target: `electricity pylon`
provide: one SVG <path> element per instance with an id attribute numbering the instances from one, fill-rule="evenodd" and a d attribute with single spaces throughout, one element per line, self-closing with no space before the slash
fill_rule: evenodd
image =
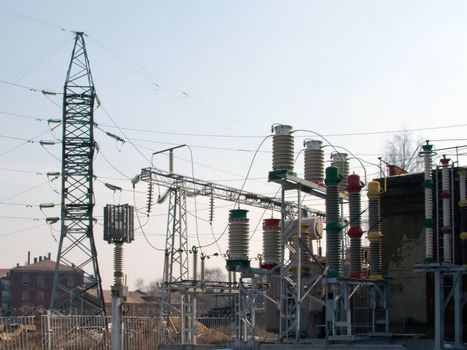
<path id="1" fill-rule="evenodd" d="M 105 313 L 102 287 L 93 232 L 93 211 L 94 203 L 93 180 L 93 158 L 95 146 L 93 130 L 94 122 L 93 115 L 94 103 L 96 96 L 85 45 L 84 33 L 76 32 L 75 41 L 64 87 L 62 131 L 62 160 L 61 231 L 54 276 L 50 309 L 65 308 L 71 310 L 89 308 L 99 315 Z"/>

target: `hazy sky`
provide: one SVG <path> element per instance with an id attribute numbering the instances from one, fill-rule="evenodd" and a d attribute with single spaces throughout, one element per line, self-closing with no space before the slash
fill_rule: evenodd
<path id="1" fill-rule="evenodd" d="M 234 1 L 74 1 L 5 1 L 0 4 L 0 163 L 0 268 L 24 262 L 29 250 L 34 257 L 50 252 L 56 257 L 59 223 L 48 227 L 44 217 L 59 216 L 59 207 L 39 211 L 38 204 L 48 202 L 59 203 L 60 178 L 50 182 L 45 173 L 60 170 L 60 145 L 42 147 L 38 141 L 61 139 L 61 128 L 51 131 L 46 119 L 61 118 L 61 97 L 44 95 L 28 88 L 62 91 L 73 43 L 73 31 L 84 31 L 94 82 L 103 106 L 95 111 L 95 120 L 104 130 L 132 140 L 122 145 L 96 129 L 96 137 L 100 150 L 95 159 L 96 215 L 98 219 L 95 231 L 104 288 L 110 288 L 112 272 L 112 249 L 102 239 L 101 214 L 105 203 L 130 203 L 141 209 L 140 219 L 149 240 L 158 248 L 164 248 L 167 216 L 167 204 L 155 205 L 149 219 L 145 216 L 146 186 L 139 182 L 134 197 L 129 179 L 148 166 L 152 152 L 185 142 L 193 148 L 193 176 L 237 187 L 241 186 L 254 153 L 273 123 L 282 123 L 324 134 L 333 145 L 346 147 L 363 160 L 376 163 L 392 133 L 383 131 L 413 130 L 414 140 L 430 139 L 439 148 L 466 145 L 467 77 L 467 3 L 463 1 Z M 139 277 L 149 282 L 162 276 L 162 253 L 151 248 L 139 230 L 135 242 L 126 247 L 126 270 L 131 288 Z M 232 204 L 216 202 L 215 220 L 211 229 L 208 223 L 209 201 L 200 197 L 195 205 L 193 197 L 189 199 L 189 246 L 198 245 L 194 217 L 198 215 L 198 236 L 202 245 L 211 243 L 224 230 Z M 254 161 L 246 189 L 271 195 L 277 193 L 277 185 L 267 183 L 267 175 L 271 168 L 271 142 L 267 139 Z M 187 149 L 176 150 L 175 171 L 192 176 L 191 156 Z M 261 234 L 259 230 L 251 240 L 251 258 L 261 252 Z M 312 133 L 302 132 L 296 134 L 296 151 L 301 150 L 304 137 L 315 137 Z M 251 208 L 251 231 L 255 228 L 263 211 Z M 167 157 L 160 155 L 154 158 L 154 165 L 167 171 Z M 103 183 L 121 186 L 125 191 L 113 193 Z M 351 160 L 351 170 L 363 175 L 359 162 Z M 210 267 L 225 265 L 221 257 L 209 260 Z M 378 172 L 377 168 L 367 165 L 368 181 Z M 202 251 L 207 254 L 214 254 L 220 248 L 213 244 Z M 303 172 L 303 159 L 298 157 L 296 170 L 300 176 Z M 306 198 L 307 205 L 320 207 L 320 200 Z M 227 248 L 227 235 L 218 242 L 222 252 Z M 460 165 L 465 165 L 466 156 L 460 156 Z M 331 149 L 325 147 L 327 160 Z M 121 129 L 115 127 L 110 116 Z"/>

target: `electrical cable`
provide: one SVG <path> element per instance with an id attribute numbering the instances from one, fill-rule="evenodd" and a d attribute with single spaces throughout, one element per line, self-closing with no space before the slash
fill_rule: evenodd
<path id="1" fill-rule="evenodd" d="M 11 82 L 3 80 L 0 80 L 0 83 L 8 85 L 25 89 L 30 91 L 31 92 L 39 92 L 46 96 L 51 95 L 63 95 L 63 93 L 56 92 L 52 90 L 44 89 L 39 89 L 24 85 Z M 62 107 L 60 106 L 59 106 L 60 108 Z"/>
<path id="2" fill-rule="evenodd" d="M 38 142 L 34 140 L 41 136 L 48 133 L 49 132 L 48 130 L 46 131 L 41 133 L 29 139 L 17 138 L 15 139 L 26 141 L 15 146 L 0 153 L 0 156 L 2 156 L 12 152 L 17 149 L 29 143 L 36 143 Z M 0 135 L 0 137 L 13 139 L 13 137 L 2 135 Z"/>
<path id="3" fill-rule="evenodd" d="M 0 199 L 0 204 L 6 202 L 11 199 L 15 198 L 23 194 L 38 188 L 42 186 L 48 182 L 48 180 L 45 180 L 47 181 L 41 183 L 37 185 L 35 185 L 20 192 L 14 195 L 12 195 L 8 197 L 1 200 Z"/>
<path id="4" fill-rule="evenodd" d="M 66 31 L 71 32 L 71 31 L 63 27 L 58 26 L 54 24 L 49 23 L 42 20 L 24 15 L 8 10 L 0 8 L 0 11 L 17 17 L 20 18 L 46 26 L 62 31 Z"/>
<path id="5" fill-rule="evenodd" d="M 362 162 L 363 161 L 348 149 L 346 147 L 340 146 L 331 146 L 334 148 L 332 149 L 339 148 L 344 150 L 353 156 L 360 164 L 364 172 L 364 177 L 365 179 L 364 183 L 366 186 L 367 182 L 367 174 L 366 169 Z"/>
<path id="6" fill-rule="evenodd" d="M 0 234 L 0 237 L 4 237 L 12 235 L 26 231 L 39 228 L 40 227 L 47 225 L 48 224 L 38 224 L 40 225 L 36 225 L 22 229 L 6 233 L 4 233 Z"/>
<path id="7" fill-rule="evenodd" d="M 58 45 L 50 50 L 45 54 L 34 61 L 28 66 L 11 77 L 8 81 L 15 83 L 26 76 L 32 72 L 51 57 L 57 53 L 69 44 L 72 43 L 70 39 L 74 40 L 74 36 L 71 38 L 69 38 L 63 41 Z M 0 95 L 9 89 L 8 85 L 7 87 L 0 91 Z"/>
<path id="8" fill-rule="evenodd" d="M 155 250 L 158 251 L 165 252 L 165 249 L 161 249 L 155 246 L 151 243 L 147 237 L 145 232 L 143 228 L 148 222 L 149 221 L 149 217 L 148 219 L 144 225 L 141 224 L 141 221 L 139 215 L 138 210 L 135 210 L 136 216 L 138 221 L 139 227 L 138 229 L 140 230 L 149 246 Z M 136 209 L 136 197 L 134 191 L 133 193 L 133 200 L 134 206 Z"/>
<path id="9" fill-rule="evenodd" d="M 201 253 L 203 253 L 199 237 L 198 224 L 198 218 L 197 201 L 196 197 L 194 181 L 195 181 L 194 170 L 194 162 L 192 150 L 190 146 L 186 145 L 190 153 L 191 161 L 191 168 L 193 183 L 194 200 L 195 212 L 195 230 L 197 238 L 198 244 L 198 249 L 199 247 Z"/>
<path id="10" fill-rule="evenodd" d="M 233 129 L 222 123 L 219 118 L 214 117 L 211 113 L 207 113 L 191 103 L 186 99 L 190 99 L 202 106 L 206 107 L 217 113 L 220 113 L 229 119 L 243 126 L 251 129 L 251 127 L 238 120 L 230 115 L 211 106 L 190 94 L 185 90 L 179 89 L 153 73 L 128 59 L 121 54 L 112 49 L 109 48 L 94 38 L 90 37 L 90 39 L 106 52 L 121 62 L 126 66 L 135 72 L 150 83 L 152 88 L 156 89 L 156 91 L 161 91 L 187 105 L 199 113 L 213 120 L 226 129 Z M 161 84 L 155 82 L 147 76 L 149 76 L 164 81 L 167 88 L 169 89 L 161 89 Z M 171 91 L 172 89 L 175 93 Z"/>
<path id="11" fill-rule="evenodd" d="M 371 135 L 392 134 L 397 134 L 406 131 L 410 132 L 430 130 L 446 129 L 453 128 L 466 127 L 467 124 L 451 124 L 449 125 L 445 125 L 433 127 L 421 128 L 398 130 L 389 130 L 365 132 L 347 133 L 323 134 L 319 137 L 330 137 L 353 136 Z M 164 135 L 183 136 L 200 137 L 207 138 L 205 137 L 222 138 L 263 138 L 265 135 L 239 135 L 217 134 L 188 133 L 173 132 L 165 131 L 151 130 L 134 128 L 126 127 L 121 127 L 121 129 L 145 133 L 164 134 Z M 115 127 L 110 125 L 101 124 L 102 126 L 109 127 Z M 296 137 L 308 137 L 299 135 Z M 297 131 L 302 131 L 300 130 L 294 130 Z"/>

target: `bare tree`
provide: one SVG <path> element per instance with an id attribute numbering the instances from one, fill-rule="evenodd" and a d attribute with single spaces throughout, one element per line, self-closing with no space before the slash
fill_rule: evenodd
<path id="1" fill-rule="evenodd" d="M 414 135 L 407 130 L 403 130 L 398 134 L 393 135 L 387 142 L 385 149 L 385 159 L 390 165 L 394 165 L 400 168 L 406 172 L 414 172 L 422 170 L 422 160 L 417 156 L 418 148 L 421 143 L 421 139 L 416 139 Z"/>
<path id="2" fill-rule="evenodd" d="M 224 272 L 224 270 L 218 267 L 214 267 L 216 268 L 206 268 L 205 271 L 205 280 L 210 281 L 226 281 L 226 275 Z"/>

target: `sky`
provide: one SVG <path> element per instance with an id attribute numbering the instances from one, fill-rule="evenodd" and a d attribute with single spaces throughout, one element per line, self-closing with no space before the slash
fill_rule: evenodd
<path id="1" fill-rule="evenodd" d="M 140 278 L 147 283 L 161 278 L 167 221 L 167 203 L 155 204 L 148 218 L 146 214 L 147 185 L 141 182 L 133 189 L 129 179 L 150 165 L 168 171 L 167 154 L 151 156 L 153 152 L 181 144 L 190 145 L 175 151 L 174 172 L 234 187 L 274 196 L 279 187 L 266 181 L 271 168 L 271 138 L 265 139 L 274 123 L 287 124 L 298 130 L 295 134 L 296 173 L 303 176 L 303 139 L 324 137 L 326 161 L 334 147 L 344 147 L 361 160 L 365 168 L 352 156 L 350 169 L 368 181 L 380 175 L 377 164 L 392 136 L 408 129 L 415 143 L 429 139 L 438 150 L 438 156 L 445 154 L 465 165 L 467 90 L 467 3 L 463 1 L 207 1 L 87 1 L 73 2 L 4 0 L 0 5 L 0 175 L 0 267 L 8 268 L 25 261 L 29 250 L 33 256 L 51 254 L 54 260 L 58 251 L 59 223 L 48 225 L 44 218 L 60 216 L 59 206 L 39 210 L 40 203 L 60 203 L 60 179 L 46 175 L 61 168 L 61 143 L 43 147 L 39 141 L 61 140 L 61 128 L 46 120 L 62 118 L 61 95 L 43 95 L 40 90 L 62 92 L 76 30 L 85 32 L 88 56 L 97 93 L 102 104 L 93 114 L 100 127 L 94 134 L 100 149 L 94 161 L 96 205 L 94 211 L 97 221 L 94 231 L 104 288 L 108 289 L 112 282 L 112 248 L 102 238 L 102 213 L 104 205 L 128 203 L 138 208 L 138 222 L 145 226 L 137 230 L 134 242 L 125 246 L 125 271 L 131 289 Z M 226 233 L 214 244 L 214 239 L 224 232 L 233 203 L 216 201 L 213 224 L 209 225 L 209 199 L 188 197 L 189 247 L 201 244 L 203 254 L 225 253 L 228 245 Z M 261 250 L 261 218 L 273 215 L 256 208 L 249 208 L 251 230 L 250 255 L 252 262 Z M 224 266 L 223 258 L 212 256 L 206 265 L 211 268 Z M 322 200 L 307 197 L 304 204 L 322 209 Z M 109 132 L 126 139 L 124 145 L 104 133 Z M 105 183 L 121 187 L 122 191 L 111 191 Z M 166 189 L 156 187 L 156 197 Z"/>

